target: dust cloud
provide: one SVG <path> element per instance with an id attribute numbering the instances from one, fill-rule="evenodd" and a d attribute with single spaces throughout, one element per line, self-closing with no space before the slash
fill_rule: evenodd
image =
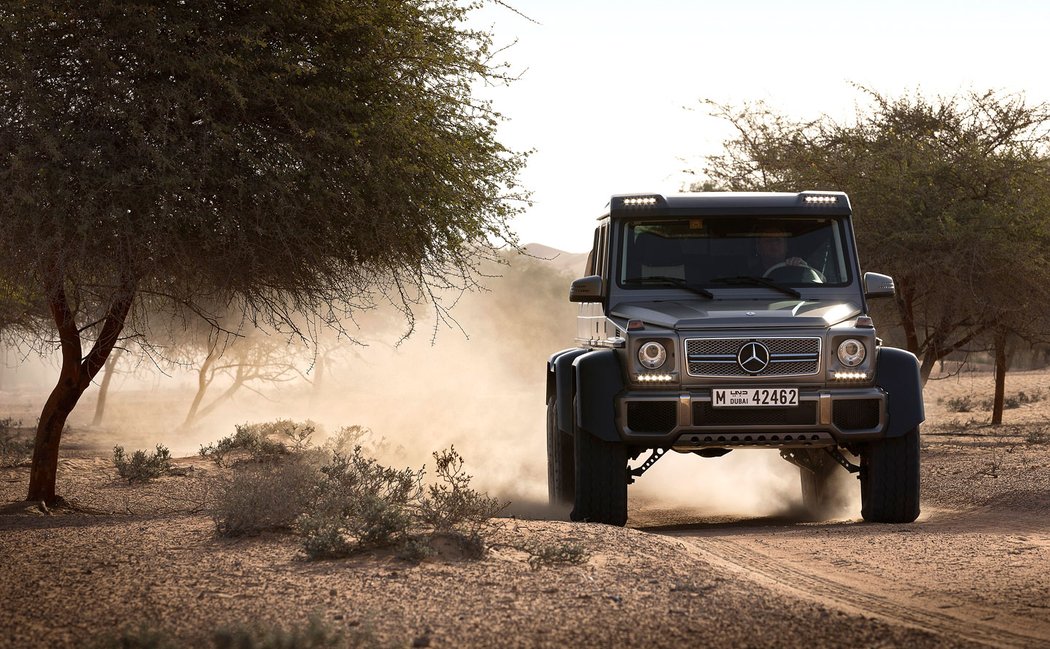
<path id="1" fill-rule="evenodd" d="M 489 291 L 465 295 L 452 313 L 461 328 L 438 326 L 433 342 L 424 317 L 416 334 L 397 346 L 403 323 L 390 320 L 384 332 L 360 331 L 365 346 L 345 346 L 322 365 L 305 370 L 308 381 L 258 385 L 241 391 L 190 429 L 179 428 L 197 388 L 195 374 L 184 370 L 160 372 L 149 363 L 125 364 L 110 388 L 104 419 L 100 427 L 91 427 L 98 387 L 89 389 L 73 413 L 62 451 L 107 454 L 116 443 L 130 449 L 165 444 L 176 457 L 195 455 L 201 446 L 233 433 L 235 424 L 283 419 L 316 421 L 323 435 L 353 424 L 369 428 L 380 460 L 395 467 L 433 466 L 432 452 L 452 446 L 463 456 L 475 487 L 512 503 L 509 513 L 528 518 L 567 518 L 567 510 L 552 511 L 546 504 L 545 361 L 552 352 L 574 345 L 575 307 L 565 300 L 573 274 L 541 260 L 522 258 L 485 283 Z M 724 457 L 710 459 L 670 452 L 630 488 L 632 502 L 646 508 L 686 510 L 697 515 L 774 516 L 797 511 L 801 500 L 798 469 L 768 450 L 737 450 Z M 0 376 L 0 418 L 13 417 L 33 426 L 57 369 L 26 359 L 12 365 L 10 349 Z M 224 386 L 217 386 L 208 393 L 212 399 Z"/>

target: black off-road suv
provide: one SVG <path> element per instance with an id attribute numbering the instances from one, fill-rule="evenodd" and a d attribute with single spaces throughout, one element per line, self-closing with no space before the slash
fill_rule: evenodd
<path id="1" fill-rule="evenodd" d="M 883 346 L 868 315 L 867 299 L 895 295 L 891 277 L 859 270 L 848 196 L 840 192 L 793 193 L 710 193 L 671 195 L 639 194 L 614 196 L 598 222 L 586 276 L 571 283 L 569 300 L 580 303 L 576 347 L 553 354 L 547 364 L 548 489 L 552 503 L 572 503 L 572 520 L 621 525 L 626 523 L 628 485 L 669 450 L 713 458 L 741 448 L 772 448 L 800 468 L 803 501 L 817 513 L 830 497 L 830 481 L 837 470 L 859 473 L 864 520 L 897 523 L 914 521 L 919 514 L 919 426 L 925 417 L 917 359 L 907 351 Z"/>

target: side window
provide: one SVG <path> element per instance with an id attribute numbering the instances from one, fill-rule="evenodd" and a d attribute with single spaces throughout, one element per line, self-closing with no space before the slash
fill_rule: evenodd
<path id="1" fill-rule="evenodd" d="M 596 227 L 594 234 L 592 248 L 587 258 L 585 275 L 588 276 L 599 274 L 596 270 L 596 262 L 598 255 L 600 236 L 600 229 Z"/>
<path id="2" fill-rule="evenodd" d="M 608 244 L 608 225 L 606 224 L 599 227 L 597 231 L 597 249 L 598 253 L 596 260 L 595 274 L 602 276 L 606 280 L 608 276 L 607 270 Z"/>

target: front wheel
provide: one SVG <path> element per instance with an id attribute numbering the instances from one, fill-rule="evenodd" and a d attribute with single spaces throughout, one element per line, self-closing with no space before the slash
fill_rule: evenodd
<path id="1" fill-rule="evenodd" d="M 627 450 L 624 444 L 617 442 L 607 442 L 581 430 L 576 430 L 574 435 L 575 441 L 575 490 L 574 507 L 569 517 L 574 521 L 587 521 L 619 526 L 625 525 L 627 518 Z"/>
<path id="2" fill-rule="evenodd" d="M 557 402 L 553 397 L 548 400 L 547 411 L 547 459 L 549 503 L 553 506 L 559 506 L 572 504 L 574 497 L 574 453 L 572 437 L 562 432 L 557 425 Z"/>
<path id="3" fill-rule="evenodd" d="M 865 521 L 887 523 L 911 523 L 919 516 L 920 476 L 919 443 L 919 431 L 917 427 L 900 437 L 885 439 L 870 443 L 861 452 L 861 470 L 860 474 L 862 507 L 862 516 Z"/>

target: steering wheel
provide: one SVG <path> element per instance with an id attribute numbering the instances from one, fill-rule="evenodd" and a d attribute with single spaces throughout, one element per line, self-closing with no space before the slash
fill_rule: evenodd
<path id="1" fill-rule="evenodd" d="M 781 262 L 769 268 L 762 277 L 774 279 L 773 275 L 777 274 L 781 275 L 785 274 L 776 272 L 785 269 L 798 270 L 800 277 L 797 281 L 807 281 L 811 283 L 825 283 L 827 278 L 819 271 L 811 267 L 807 264 L 797 265 L 790 264 L 786 262 Z"/>

